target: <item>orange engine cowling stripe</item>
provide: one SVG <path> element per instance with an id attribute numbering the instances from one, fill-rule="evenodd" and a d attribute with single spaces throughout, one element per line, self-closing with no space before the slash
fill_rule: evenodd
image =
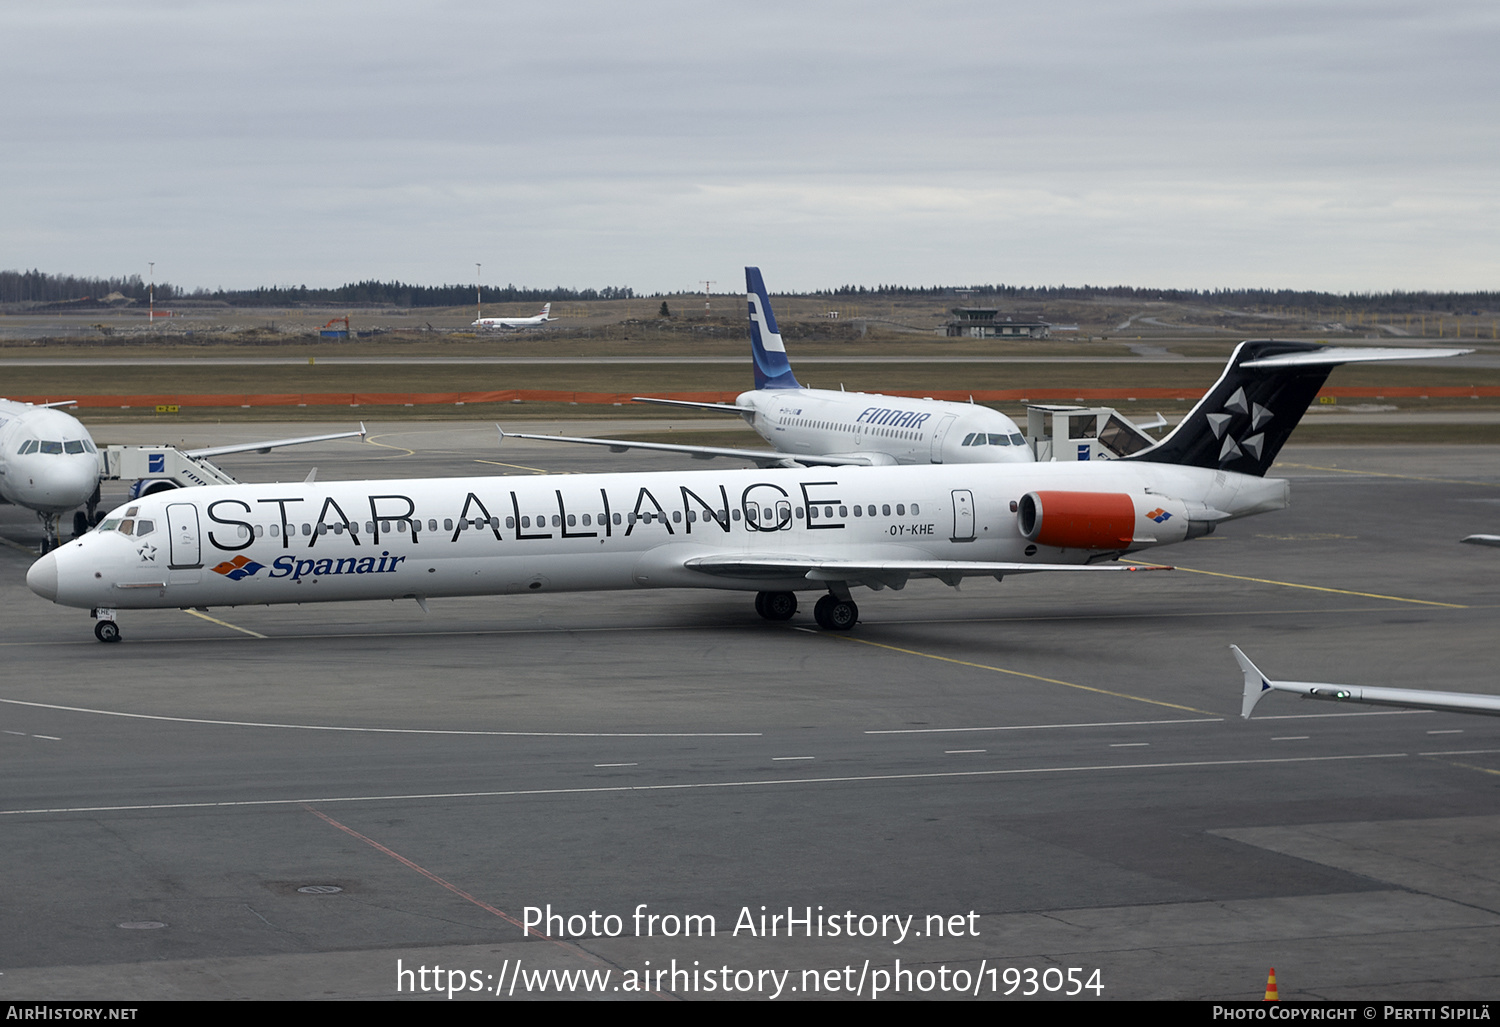
<path id="1" fill-rule="evenodd" d="M 1057 491 L 1040 491 L 1029 494 L 1035 499 L 1036 513 L 1033 532 L 1027 536 L 1039 544 L 1052 547 L 1106 550 L 1128 548 L 1133 538 L 1136 515 L 1133 501 L 1128 494 Z"/>

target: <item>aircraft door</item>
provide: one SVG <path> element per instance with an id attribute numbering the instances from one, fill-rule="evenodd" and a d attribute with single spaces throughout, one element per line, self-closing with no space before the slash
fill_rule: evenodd
<path id="1" fill-rule="evenodd" d="M 169 564 L 170 569 L 197 568 L 202 566 L 198 516 L 195 505 L 187 503 L 175 503 L 167 506 L 167 515 L 170 551 Z"/>
<path id="2" fill-rule="evenodd" d="M 952 498 L 954 523 L 951 541 L 956 542 L 975 541 L 975 514 L 972 494 L 971 490 L 953 490 L 951 494 Z"/>
<path id="3" fill-rule="evenodd" d="M 944 463 L 943 454 L 943 444 L 947 434 L 953 423 L 958 417 L 954 414 L 947 414 L 941 418 L 933 431 L 930 454 L 930 463 L 939 464 Z"/>

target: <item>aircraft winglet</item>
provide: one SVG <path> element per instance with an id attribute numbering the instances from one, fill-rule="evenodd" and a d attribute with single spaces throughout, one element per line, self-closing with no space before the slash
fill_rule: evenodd
<path id="1" fill-rule="evenodd" d="M 1242 718 L 1248 719 L 1262 695 L 1272 687 L 1260 671 L 1236 645 L 1230 645 L 1230 650 L 1239 664 L 1244 674 L 1244 688 L 1242 704 Z"/>

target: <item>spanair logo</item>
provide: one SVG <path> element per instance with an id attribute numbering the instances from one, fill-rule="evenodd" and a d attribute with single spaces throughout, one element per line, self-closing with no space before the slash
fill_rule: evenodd
<path id="1" fill-rule="evenodd" d="M 232 560 L 221 563 L 212 569 L 213 571 L 236 581 L 253 576 L 265 566 L 239 554 Z"/>
<path id="2" fill-rule="evenodd" d="M 1159 524 L 1164 522 L 1169 519 L 1172 515 L 1163 509 L 1159 507 L 1154 510 L 1147 513 L 1146 516 Z"/>

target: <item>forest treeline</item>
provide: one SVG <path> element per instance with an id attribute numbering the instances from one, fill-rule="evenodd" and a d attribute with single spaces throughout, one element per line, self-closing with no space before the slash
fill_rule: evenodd
<path id="1" fill-rule="evenodd" d="M 1201 290 L 1145 288 L 1126 286 L 1020 286 L 1000 284 L 965 286 L 905 286 L 893 285 L 847 286 L 794 295 L 837 298 L 942 298 L 963 306 L 1006 302 L 1036 305 L 1048 301 L 1114 300 L 1132 302 L 1158 301 L 1231 307 L 1372 310 L 1391 312 L 1441 311 L 1465 313 L 1500 309 L 1500 291 L 1461 292 L 1411 291 L 1336 293 L 1306 290 L 1228 289 Z M 477 301 L 474 284 L 430 286 L 368 280 L 336 287 L 270 286 L 237 290 L 186 290 L 166 281 L 154 283 L 157 303 L 192 301 L 220 303 L 238 307 L 300 307 L 381 306 L 407 308 L 463 306 Z M 0 272 L 0 303 L 25 307 L 107 305 L 106 298 L 117 293 L 121 301 L 147 302 L 149 284 L 138 275 L 102 278 L 9 270 Z M 483 303 L 612 300 L 646 298 L 629 287 L 583 288 L 538 288 L 510 286 L 481 288 Z"/>

